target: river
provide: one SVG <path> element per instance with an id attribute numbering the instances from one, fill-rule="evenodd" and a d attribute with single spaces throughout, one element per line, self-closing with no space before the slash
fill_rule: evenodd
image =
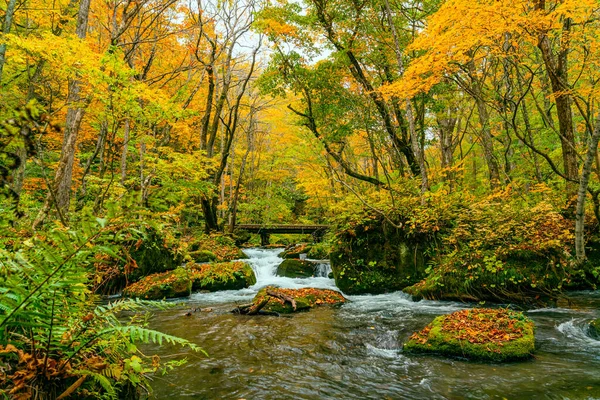
<path id="1" fill-rule="evenodd" d="M 312 287 L 336 289 L 334 281 L 325 276 L 303 279 L 279 278 L 273 274 L 279 262 L 278 250 L 248 249 L 249 262 L 257 274 L 257 284 L 245 290 L 194 294 L 178 308 L 157 312 L 152 319 L 150 327 L 185 338 L 201 346 L 209 355 L 194 353 L 168 346 L 144 347 L 145 354 L 158 353 L 163 359 L 186 354 L 189 362 L 165 376 L 153 376 L 154 398 L 174 400 L 179 399 L 536 399 L 600 399 L 600 342 L 586 336 L 587 321 L 600 317 L 600 291 L 573 293 L 570 306 L 530 310 L 526 313 L 536 323 L 536 356 L 530 361 L 501 364 L 478 363 L 432 356 L 403 355 L 402 344 L 413 332 L 421 329 L 436 316 L 469 307 L 463 303 L 428 301 L 414 302 L 402 292 L 369 296 L 346 296 L 352 301 L 339 308 L 322 307 L 306 312 L 283 317 L 233 315 L 229 312 L 238 304 L 248 303 L 260 287 L 270 284 L 291 288 Z M 192 308 L 211 308 L 212 312 L 194 312 L 189 318 L 183 315 Z"/>

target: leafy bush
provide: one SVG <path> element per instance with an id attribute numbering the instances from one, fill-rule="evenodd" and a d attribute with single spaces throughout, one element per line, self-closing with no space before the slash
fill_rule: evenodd
<path id="1" fill-rule="evenodd" d="M 152 307 L 166 308 L 167 304 L 125 300 L 105 305 L 98 305 L 98 298 L 90 292 L 90 269 L 95 261 L 94 255 L 101 251 L 114 256 L 117 249 L 109 246 L 121 221 L 119 216 L 106 219 L 81 219 L 79 229 L 69 229 L 59 226 L 34 235 L 21 242 L 15 242 L 11 249 L 0 248 L 0 385 L 0 393 L 15 398 L 55 399 L 69 395 L 78 397 L 118 399 L 136 398 L 143 391 L 149 390 L 148 374 L 168 370 L 184 360 L 162 363 L 158 357 L 147 356 L 137 350 L 136 343 L 154 342 L 159 343 L 167 342 L 183 345 L 199 351 L 198 347 L 188 341 L 147 329 L 145 319 L 136 313 Z M 125 324 L 117 317 L 123 311 L 136 312 Z M 2 235 L 15 235 L 10 229 L 2 229 Z"/>
<path id="2" fill-rule="evenodd" d="M 423 281 L 405 290 L 413 295 L 439 299 L 456 299 L 472 301 L 488 300 L 504 302 L 531 303 L 541 303 L 559 296 L 562 289 L 577 287 L 593 287 L 597 281 L 585 267 L 581 268 L 572 263 L 573 223 L 560 213 L 548 202 L 524 201 L 519 198 L 507 196 L 495 196 L 466 206 L 458 215 L 453 227 L 441 234 L 441 246 L 429 269 L 429 274 Z"/>

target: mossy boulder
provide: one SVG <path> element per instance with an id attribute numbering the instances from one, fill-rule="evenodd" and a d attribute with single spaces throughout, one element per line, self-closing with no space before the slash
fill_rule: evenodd
<path id="1" fill-rule="evenodd" d="M 437 317 L 421 331 L 414 333 L 404 345 L 404 351 L 408 353 L 433 353 L 448 356 L 466 358 L 472 360 L 500 362 L 527 359 L 531 357 L 535 349 L 534 324 L 520 312 L 504 309 L 491 309 L 475 308 Z"/>
<path id="2" fill-rule="evenodd" d="M 196 250 L 198 251 L 193 251 L 189 252 L 189 254 L 192 259 L 195 263 L 199 263 L 212 262 L 216 261 L 217 257 L 213 252 L 206 250 Z"/>
<path id="3" fill-rule="evenodd" d="M 129 252 L 130 258 L 135 261 L 136 268 L 134 268 L 129 276 L 129 280 L 136 281 L 143 277 L 153 274 L 173 270 L 181 265 L 183 258 L 182 254 L 175 251 L 174 246 L 170 246 L 165 236 L 154 228 L 150 227 L 144 227 L 141 231 L 142 237 L 131 244 Z"/>
<path id="4" fill-rule="evenodd" d="M 420 282 L 405 289 L 407 293 L 425 299 L 470 301 L 474 302 L 487 301 L 502 303 L 541 305 L 551 304 L 557 301 L 564 290 L 596 289 L 600 284 L 600 277 L 594 270 L 598 262 L 578 263 L 573 259 L 573 221 L 550 201 L 525 202 L 517 196 L 496 196 L 493 198 L 462 205 L 453 216 L 452 222 L 440 230 L 439 245 L 428 276 Z M 600 251 L 594 251 L 593 241 L 589 240 L 590 260 L 600 259 Z"/>
<path id="5" fill-rule="evenodd" d="M 206 256 L 210 253 L 215 256 L 211 261 L 224 262 L 241 259 L 246 259 L 248 258 L 241 249 L 237 247 L 234 239 L 229 236 L 220 234 L 207 235 L 203 234 L 186 240 L 189 242 L 187 248 L 190 259 L 196 262 L 206 262 L 201 259 L 196 259 L 196 257 Z"/>
<path id="6" fill-rule="evenodd" d="M 322 260 L 328 259 L 331 251 L 331 244 L 324 242 L 312 245 L 308 253 L 307 252 L 307 257 L 311 259 Z"/>
<path id="7" fill-rule="evenodd" d="M 384 220 L 376 219 L 356 225 L 337 234 L 330 255 L 331 265 L 337 287 L 347 294 L 376 294 L 400 290 L 419 281 L 425 276 L 426 262 L 425 252 L 427 245 L 425 237 L 408 236 L 403 230 L 395 228 Z"/>
<path id="8" fill-rule="evenodd" d="M 310 261 L 293 259 L 285 259 L 278 267 L 276 273 L 277 277 L 278 276 L 293 278 L 301 278 L 310 277 L 314 276 L 315 270 L 318 264 Z"/>
<path id="9" fill-rule="evenodd" d="M 588 332 L 590 336 L 596 339 L 600 339 L 600 318 L 593 320 L 589 323 L 588 330 Z"/>
<path id="10" fill-rule="evenodd" d="M 142 299 L 155 300 L 166 298 L 170 298 L 185 297 L 190 295 L 192 287 L 192 283 L 186 270 L 182 268 L 178 268 L 174 270 L 157 274 L 150 275 L 144 278 L 139 281 L 128 286 L 123 291 L 123 296 Z"/>
<path id="11" fill-rule="evenodd" d="M 288 248 L 282 253 L 279 256 L 285 259 L 299 259 L 301 256 L 301 254 L 308 254 L 311 249 L 311 245 L 310 245 L 306 243 L 300 243 Z"/>
<path id="12" fill-rule="evenodd" d="M 251 267 L 244 262 L 229 262 L 227 263 L 217 263 L 201 265 L 192 264 L 187 266 L 190 278 L 192 282 L 192 290 L 205 290 L 209 291 L 230 290 L 237 290 L 246 288 L 256 283 L 256 277 Z"/>
<path id="13" fill-rule="evenodd" d="M 347 301 L 342 294 L 334 290 L 310 288 L 296 289 L 285 289 L 272 286 L 268 286 L 261 289 L 253 299 L 253 306 L 261 305 L 260 310 L 267 313 L 289 314 L 290 313 L 308 310 L 316 306 L 327 305 L 334 306 L 343 304 Z M 294 299 L 296 306 L 295 310 L 290 301 L 283 300 L 284 298 Z"/>

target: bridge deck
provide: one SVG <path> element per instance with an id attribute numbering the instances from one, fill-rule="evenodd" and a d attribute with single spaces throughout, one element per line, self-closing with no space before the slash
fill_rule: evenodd
<path id="1" fill-rule="evenodd" d="M 328 230 L 331 227 L 328 225 L 272 225 L 250 224 L 240 224 L 235 227 L 245 230 L 252 233 L 266 233 L 273 234 L 271 233 L 310 234 L 316 232 Z"/>

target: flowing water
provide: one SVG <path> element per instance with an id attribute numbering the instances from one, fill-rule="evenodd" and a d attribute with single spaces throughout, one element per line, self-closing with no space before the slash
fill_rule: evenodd
<path id="1" fill-rule="evenodd" d="M 257 278 L 257 284 L 245 290 L 194 294 L 178 308 L 156 313 L 150 327 L 191 340 L 204 348 L 209 355 L 187 352 L 175 347 L 145 348 L 146 353 L 159 353 L 163 359 L 186 354 L 189 362 L 165 376 L 154 376 L 154 397 L 161 399 L 481 399 L 600 399 L 600 342 L 586 335 L 587 322 L 600 316 L 600 292 L 575 293 L 569 308 L 545 308 L 526 312 L 536 325 L 536 357 L 530 361 L 502 364 L 479 363 L 441 357 L 403 354 L 401 345 L 415 331 L 421 329 L 436 316 L 469 307 L 462 303 L 427 301 L 414 302 L 402 292 L 370 296 L 347 296 L 352 301 L 339 308 L 317 308 L 308 312 L 279 317 L 234 315 L 229 312 L 238 304 L 248 304 L 260 287 L 269 284 L 290 288 L 313 287 L 335 289 L 334 281 L 327 278 L 328 266 L 321 266 L 318 278 L 292 279 L 275 276 L 275 269 L 282 260 L 277 256 L 278 250 L 246 249 Z M 196 312 L 187 318 L 184 314 L 192 308 L 211 308 L 212 312 Z"/>

